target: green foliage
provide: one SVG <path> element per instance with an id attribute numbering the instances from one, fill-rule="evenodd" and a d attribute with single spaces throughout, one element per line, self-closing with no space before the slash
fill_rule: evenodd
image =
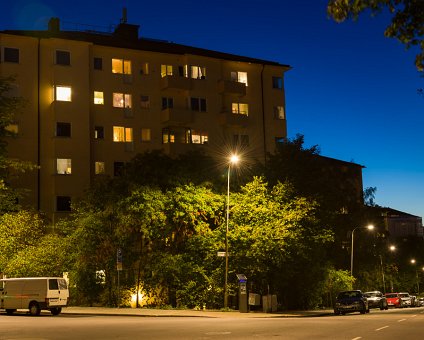
<path id="1" fill-rule="evenodd" d="M 416 55 L 415 63 L 418 70 L 423 71 L 424 67 L 424 42 L 423 38 L 424 32 L 424 2 L 421 0 L 329 0 L 327 10 L 329 15 L 338 22 L 342 22 L 347 19 L 352 19 L 356 20 L 362 12 L 369 11 L 372 15 L 376 15 L 387 9 L 392 15 L 391 23 L 386 27 L 385 36 L 398 39 L 402 43 L 408 48 L 411 46 L 417 46 L 421 48 L 421 52 Z"/>

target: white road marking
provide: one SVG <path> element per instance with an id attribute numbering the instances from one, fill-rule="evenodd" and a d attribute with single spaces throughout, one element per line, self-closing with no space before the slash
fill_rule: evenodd
<path id="1" fill-rule="evenodd" d="M 379 331 L 383 329 L 390 327 L 388 326 L 385 326 L 381 327 L 375 330 L 375 331 Z"/>
<path id="2" fill-rule="evenodd" d="M 355 338 L 351 339 L 353 340 L 358 340 L 362 338 L 363 337 L 357 337 Z"/>
<path id="3" fill-rule="evenodd" d="M 413 315 L 410 317 L 416 317 L 418 315 Z"/>
<path id="4" fill-rule="evenodd" d="M 406 321 L 406 319 L 401 319 L 399 320 L 397 321 L 399 322 Z"/>

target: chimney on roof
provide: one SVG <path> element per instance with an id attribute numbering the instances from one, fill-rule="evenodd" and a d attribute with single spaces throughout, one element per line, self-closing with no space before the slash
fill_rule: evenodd
<path id="1" fill-rule="evenodd" d="M 123 39 L 130 40 L 138 40 L 138 35 L 139 25 L 135 25 L 129 24 L 127 22 L 127 10 L 124 6 L 122 16 L 120 23 L 116 28 L 113 34 L 115 36 Z"/>
<path id="2" fill-rule="evenodd" d="M 48 30 L 51 32 L 59 32 L 60 30 L 60 19 L 56 17 L 51 17 L 48 23 Z"/>

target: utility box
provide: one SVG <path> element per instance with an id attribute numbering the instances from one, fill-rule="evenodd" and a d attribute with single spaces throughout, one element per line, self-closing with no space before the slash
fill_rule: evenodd
<path id="1" fill-rule="evenodd" d="M 277 303 L 277 295 L 273 295 L 270 294 L 262 296 L 262 299 L 263 311 L 267 313 L 274 312 L 276 312 L 278 304 Z"/>
<path id="2" fill-rule="evenodd" d="M 249 312 L 248 305 L 248 300 L 247 283 L 247 279 L 245 275 L 243 274 L 236 274 L 237 277 L 239 282 L 239 312 L 241 313 L 245 313 Z"/>

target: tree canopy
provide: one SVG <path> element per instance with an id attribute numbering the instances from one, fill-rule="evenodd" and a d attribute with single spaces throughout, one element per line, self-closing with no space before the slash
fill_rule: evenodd
<path id="1" fill-rule="evenodd" d="M 342 22 L 347 19 L 351 19 L 356 20 L 363 12 L 370 12 L 373 16 L 387 10 L 391 13 L 392 17 L 391 21 L 384 32 L 385 36 L 398 39 L 402 43 L 408 48 L 412 46 L 418 46 L 422 51 L 416 55 L 415 63 L 418 70 L 423 72 L 424 68 L 424 1 L 420 0 L 329 0 L 327 10 L 329 15 L 338 22 Z"/>

